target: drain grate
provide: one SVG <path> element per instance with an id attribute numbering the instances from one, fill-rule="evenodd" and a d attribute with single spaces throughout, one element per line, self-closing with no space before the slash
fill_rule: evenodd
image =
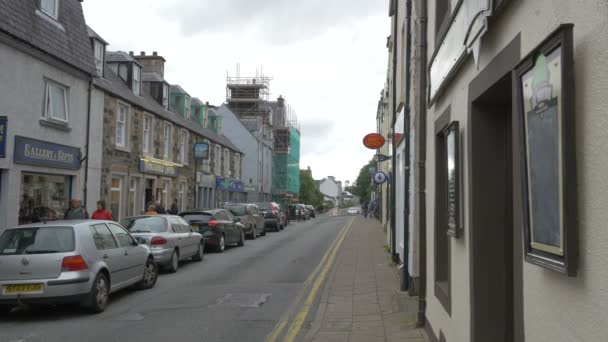
<path id="1" fill-rule="evenodd" d="M 216 304 L 212 305 L 213 306 L 231 307 L 238 308 L 258 308 L 262 306 L 268 299 L 272 295 L 267 293 L 258 294 L 246 293 L 236 293 L 234 294 L 228 294 L 216 300 Z"/>

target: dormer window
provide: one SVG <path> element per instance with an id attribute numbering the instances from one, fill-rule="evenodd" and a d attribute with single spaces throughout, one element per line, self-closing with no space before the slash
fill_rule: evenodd
<path id="1" fill-rule="evenodd" d="M 94 40 L 94 48 L 95 62 L 98 76 L 103 78 L 104 74 L 104 71 L 105 45 L 98 40 Z"/>
<path id="2" fill-rule="evenodd" d="M 118 75 L 123 81 L 127 82 L 128 70 L 127 65 L 123 63 L 120 63 L 118 67 Z"/>
<path id="3" fill-rule="evenodd" d="M 169 87 L 167 84 L 163 84 L 163 93 L 162 104 L 165 109 L 169 109 Z"/>
<path id="4" fill-rule="evenodd" d="M 59 0 L 40 0 L 40 9 L 41 11 L 54 19 L 58 19 L 58 14 Z"/>
<path id="5" fill-rule="evenodd" d="M 133 63 L 133 68 L 132 87 L 133 93 L 138 96 L 140 96 L 141 82 L 141 71 L 140 67 L 134 64 Z"/>
<path id="6" fill-rule="evenodd" d="M 185 98 L 184 110 L 183 112 L 186 119 L 190 119 L 191 111 L 191 99 L 190 97 L 186 95 Z"/>

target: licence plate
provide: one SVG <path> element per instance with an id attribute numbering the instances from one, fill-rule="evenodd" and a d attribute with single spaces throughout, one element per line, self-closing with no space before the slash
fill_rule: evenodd
<path id="1" fill-rule="evenodd" d="M 43 284 L 15 284 L 13 285 L 5 285 L 3 288 L 3 294 L 39 294 L 43 292 Z"/>

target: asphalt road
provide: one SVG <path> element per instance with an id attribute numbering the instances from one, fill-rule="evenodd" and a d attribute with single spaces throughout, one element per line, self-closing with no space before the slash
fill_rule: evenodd
<path id="1" fill-rule="evenodd" d="M 148 341 L 263 341 L 302 289 L 307 278 L 312 272 L 349 218 L 321 216 L 316 219 L 289 225 L 284 231 L 268 234 L 255 240 L 247 240 L 245 246 L 227 249 L 223 254 L 207 253 L 202 263 L 184 262 L 176 274 L 161 274 L 155 288 L 145 291 L 126 290 L 113 295 L 108 309 L 103 313 L 91 316 L 72 305 L 45 307 L 35 307 L 23 313 L 0 314 L 0 342 L 14 342 L 127 341 L 131 342 Z"/>

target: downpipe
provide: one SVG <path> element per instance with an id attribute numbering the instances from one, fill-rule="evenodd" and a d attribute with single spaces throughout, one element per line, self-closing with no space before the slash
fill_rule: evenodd
<path id="1" fill-rule="evenodd" d="M 392 261 L 397 264 L 399 263 L 399 254 L 397 253 L 396 242 L 396 223 L 395 225 L 396 191 L 395 187 L 396 183 L 395 177 L 396 163 L 396 147 L 393 140 L 392 147 L 391 170 L 394 172 L 390 172 L 390 193 L 389 191 L 390 199 L 390 219 Z M 394 128 L 396 120 L 397 110 L 397 98 L 396 94 L 397 90 L 396 80 L 397 72 L 397 54 L 398 42 L 397 38 L 398 30 L 398 8 L 399 0 L 393 0 L 395 4 L 394 10 L 393 39 L 393 59 L 392 63 L 393 67 L 392 84 L 393 82 L 392 91 L 392 122 L 391 126 L 394 134 Z"/>

